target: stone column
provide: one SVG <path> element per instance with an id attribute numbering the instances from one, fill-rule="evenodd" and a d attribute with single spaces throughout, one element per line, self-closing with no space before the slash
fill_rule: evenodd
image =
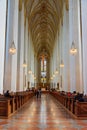
<path id="1" fill-rule="evenodd" d="M 13 21 L 13 26 L 14 24 L 13 29 L 13 40 L 15 44 L 15 45 L 18 52 L 18 11 L 19 11 L 18 7 L 19 1 L 18 0 L 14 0 L 14 8 L 13 9 L 14 11 L 13 18 L 14 16 Z M 17 79 L 17 51 L 16 54 L 12 56 L 12 74 L 11 85 L 11 89 L 12 91 L 16 91 L 17 87 L 16 89 Z"/>
<path id="2" fill-rule="evenodd" d="M 30 85 L 30 74 L 29 74 L 29 71 L 30 71 L 30 33 L 28 29 L 28 48 L 27 48 L 27 51 L 28 53 L 27 54 L 28 55 L 28 59 L 27 60 L 28 60 L 27 73 L 28 73 L 28 77 L 27 78 L 28 89 Z M 28 25 L 29 26 L 29 25 Z M 29 27 L 28 28 L 29 28 Z"/>
<path id="3" fill-rule="evenodd" d="M 64 6 L 64 10 L 63 21 L 63 29 L 62 27 L 63 31 L 63 36 L 62 40 L 63 38 L 62 42 L 63 46 L 62 44 L 63 50 L 63 55 L 64 59 L 63 57 L 64 61 L 63 59 L 64 63 L 64 68 L 62 68 L 63 70 L 63 87 L 64 91 L 70 91 L 70 63 L 69 65 L 70 61 L 69 44 L 69 11 L 65 9 L 67 8 Z"/>
<path id="4" fill-rule="evenodd" d="M 75 62 L 75 68 L 76 82 L 76 91 L 82 93 L 83 91 L 82 75 L 82 54 L 81 39 L 81 32 L 80 28 L 81 30 L 80 23 L 80 0 L 76 0 L 78 1 L 73 1 L 73 8 L 74 6 L 73 11 L 74 17 L 73 22 L 74 26 L 73 27 L 74 31 L 73 29 L 73 39 L 75 43 L 77 48 L 77 52 Z"/>
<path id="5" fill-rule="evenodd" d="M 38 59 L 36 54 L 36 61 L 35 59 L 36 63 L 36 68 L 35 66 L 36 72 L 36 82 L 35 80 L 36 84 L 36 88 L 37 87 L 38 77 L 37 79 L 38 75 L 38 62 L 37 58 Z"/>
<path id="6" fill-rule="evenodd" d="M 87 6 L 87 0 L 81 0 L 81 21 L 82 21 L 81 25 L 82 31 L 82 36 L 81 34 L 82 38 L 82 55 L 83 69 L 83 87 L 82 85 L 84 92 L 84 94 L 87 94 L 87 22 L 86 24 L 87 18 L 87 9 L 86 4 Z"/>
<path id="7" fill-rule="evenodd" d="M 32 41 L 31 39 L 31 68 L 32 72 L 30 82 L 31 80 L 31 87 L 33 87 L 34 81 L 34 53 Z"/>
<path id="8" fill-rule="evenodd" d="M 27 66 L 25 69 L 25 74 L 26 78 L 25 81 L 26 79 L 26 84 L 25 85 L 27 90 L 28 84 L 27 85 L 28 77 L 28 18 L 26 18 L 26 30 L 25 41 L 26 45 L 25 46 L 25 59 Z"/>
<path id="9" fill-rule="evenodd" d="M 5 55 L 5 59 L 4 64 L 5 62 L 4 67 L 5 65 L 4 69 L 5 67 L 4 76 L 4 90 L 6 91 L 7 90 L 11 90 L 11 72 L 12 60 L 12 56 L 9 52 L 9 48 L 13 41 L 13 19 L 14 9 L 13 11 L 14 7 L 14 2 L 11 0 L 9 0 L 7 3 L 8 8 L 7 9 L 7 20 L 6 35 L 6 40 Z M 4 3 L 5 5 L 5 0 Z"/>
<path id="10" fill-rule="evenodd" d="M 17 89 L 15 90 L 20 91 L 20 69 L 21 61 L 20 63 L 21 59 L 21 11 L 19 9 L 18 16 L 18 45 L 17 58 Z"/>
<path id="11" fill-rule="evenodd" d="M 63 50 L 64 52 L 63 47 L 63 26 L 61 22 L 60 23 L 60 32 L 59 39 L 59 43 L 60 55 L 59 53 L 60 59 L 60 63 L 61 65 L 61 61 L 62 59 L 64 63 L 64 57 L 62 56 L 64 56 L 63 52 L 64 54 Z M 60 81 L 60 90 L 64 90 L 64 76 L 63 78 L 64 72 L 64 67 L 60 67 L 60 79 L 59 77 Z"/>
<path id="12" fill-rule="evenodd" d="M 75 91 L 83 93 L 81 92 L 83 92 L 82 85 L 82 58 L 81 54 L 82 56 L 81 47 L 81 39 L 80 24 L 80 5 L 79 0 L 76 1 L 70 0 L 69 3 L 70 1 L 69 5 L 70 5 L 69 11 L 70 25 L 69 23 L 70 29 L 70 33 L 69 31 L 70 37 L 70 41 L 71 45 L 73 41 L 74 42 L 77 49 L 77 54 L 75 55 L 71 55 L 70 60 L 70 77 L 71 81 L 70 83 L 71 91 Z"/>
<path id="13" fill-rule="evenodd" d="M 76 80 L 75 67 L 75 60 L 76 56 L 70 55 L 70 91 L 73 92 L 71 91 L 76 91 Z M 73 0 L 69 0 L 69 39 L 70 37 L 69 42 L 69 48 L 71 48 L 72 42 L 74 39 L 73 40 L 73 35 L 74 29 L 73 31 L 74 22 L 73 24 L 74 18 L 73 14 L 74 16 L 73 9 Z"/>
<path id="14" fill-rule="evenodd" d="M 60 33 L 58 31 L 57 45 L 58 43 L 57 47 L 58 53 L 58 59 L 57 57 L 58 62 L 57 60 L 58 66 L 58 80 L 59 86 L 59 90 L 62 90 L 61 85 L 61 80 L 60 76 L 61 78 L 60 68 L 61 70 L 60 65 L 60 57 L 61 53 L 60 55 L 61 50 L 60 43 Z"/>
<path id="15" fill-rule="evenodd" d="M 46 69 L 47 73 L 47 83 L 49 83 L 50 76 L 49 71 L 50 71 L 49 66 L 49 57 L 47 60 L 47 69 L 46 67 L 47 71 Z"/>
<path id="16" fill-rule="evenodd" d="M 6 27 L 6 2 L 7 4 L 6 0 L 1 0 L 0 3 L 0 13 L 1 11 L 0 16 L 0 60 L 1 58 L 0 62 L 1 60 L 0 65 L 0 93 L 3 94 L 3 82 L 4 72 L 4 68 L 5 54 L 4 56 L 5 52 L 5 33 L 6 29 L 5 31 Z"/>
<path id="17" fill-rule="evenodd" d="M 17 87 L 17 91 L 23 91 L 24 79 L 23 81 L 24 77 L 23 72 L 23 68 L 22 64 L 23 66 L 24 56 L 24 3 L 22 3 L 22 10 L 19 10 L 19 24 L 18 29 L 19 27 L 18 36 L 18 44 L 19 48 L 18 53 L 19 53 L 18 58 L 18 62 L 19 68 L 18 66 L 19 70 L 19 86 Z"/>

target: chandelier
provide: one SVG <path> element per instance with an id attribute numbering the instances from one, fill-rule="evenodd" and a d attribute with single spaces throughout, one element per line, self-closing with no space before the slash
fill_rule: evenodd
<path id="1" fill-rule="evenodd" d="M 25 59 L 22 66 L 25 68 L 27 67 L 27 66 Z"/>
<path id="2" fill-rule="evenodd" d="M 77 53 L 77 48 L 75 47 L 75 43 L 73 41 L 71 47 L 70 52 L 73 56 L 74 55 Z"/>
<path id="3" fill-rule="evenodd" d="M 9 53 L 13 55 L 14 54 L 16 53 L 16 48 L 14 42 L 15 41 L 13 41 L 9 49 Z"/>
<path id="4" fill-rule="evenodd" d="M 30 74 L 32 74 L 32 70 L 31 69 L 27 72 Z"/>
<path id="5" fill-rule="evenodd" d="M 58 74 L 58 71 L 56 67 L 55 75 L 56 74 Z"/>
<path id="6" fill-rule="evenodd" d="M 63 60 L 61 60 L 60 67 L 63 68 L 64 66 Z"/>

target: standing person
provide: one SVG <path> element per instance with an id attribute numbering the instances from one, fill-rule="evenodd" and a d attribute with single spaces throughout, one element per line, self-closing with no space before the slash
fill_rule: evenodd
<path id="1" fill-rule="evenodd" d="M 35 97 L 37 92 L 35 88 L 35 90 L 34 91 Z"/>
<path id="2" fill-rule="evenodd" d="M 36 94 L 37 100 L 39 95 L 39 90 L 37 88 Z"/>
<path id="3" fill-rule="evenodd" d="M 39 90 L 39 96 L 41 99 L 41 87 Z"/>

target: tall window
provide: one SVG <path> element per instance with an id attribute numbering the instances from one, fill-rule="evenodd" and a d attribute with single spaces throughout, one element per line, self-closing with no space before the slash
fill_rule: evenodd
<path id="1" fill-rule="evenodd" d="M 45 57 L 41 58 L 41 83 L 46 83 L 46 78 L 47 72 L 46 74 L 47 68 L 47 62 L 45 58 L 43 58 Z"/>

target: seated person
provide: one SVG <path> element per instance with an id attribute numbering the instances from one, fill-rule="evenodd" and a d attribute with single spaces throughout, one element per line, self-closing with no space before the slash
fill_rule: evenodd
<path id="1" fill-rule="evenodd" d="M 80 102 L 84 102 L 83 94 L 79 94 L 79 93 L 75 96 L 75 100 L 78 100 Z"/>
<path id="2" fill-rule="evenodd" d="M 74 98 L 77 94 L 76 91 L 73 91 L 72 95 Z"/>
<path id="3" fill-rule="evenodd" d="M 80 102 L 84 102 L 83 94 L 80 94 L 79 101 Z"/>
<path id="4" fill-rule="evenodd" d="M 72 94 L 73 93 L 69 92 L 68 91 L 67 96 L 71 97 L 69 96 L 72 96 Z"/>
<path id="5" fill-rule="evenodd" d="M 75 97 L 74 96 L 75 100 L 79 100 L 80 96 L 79 91 Z"/>
<path id="6" fill-rule="evenodd" d="M 4 92 L 4 96 L 6 97 L 10 97 L 9 90 L 7 90 L 5 94 Z"/>

